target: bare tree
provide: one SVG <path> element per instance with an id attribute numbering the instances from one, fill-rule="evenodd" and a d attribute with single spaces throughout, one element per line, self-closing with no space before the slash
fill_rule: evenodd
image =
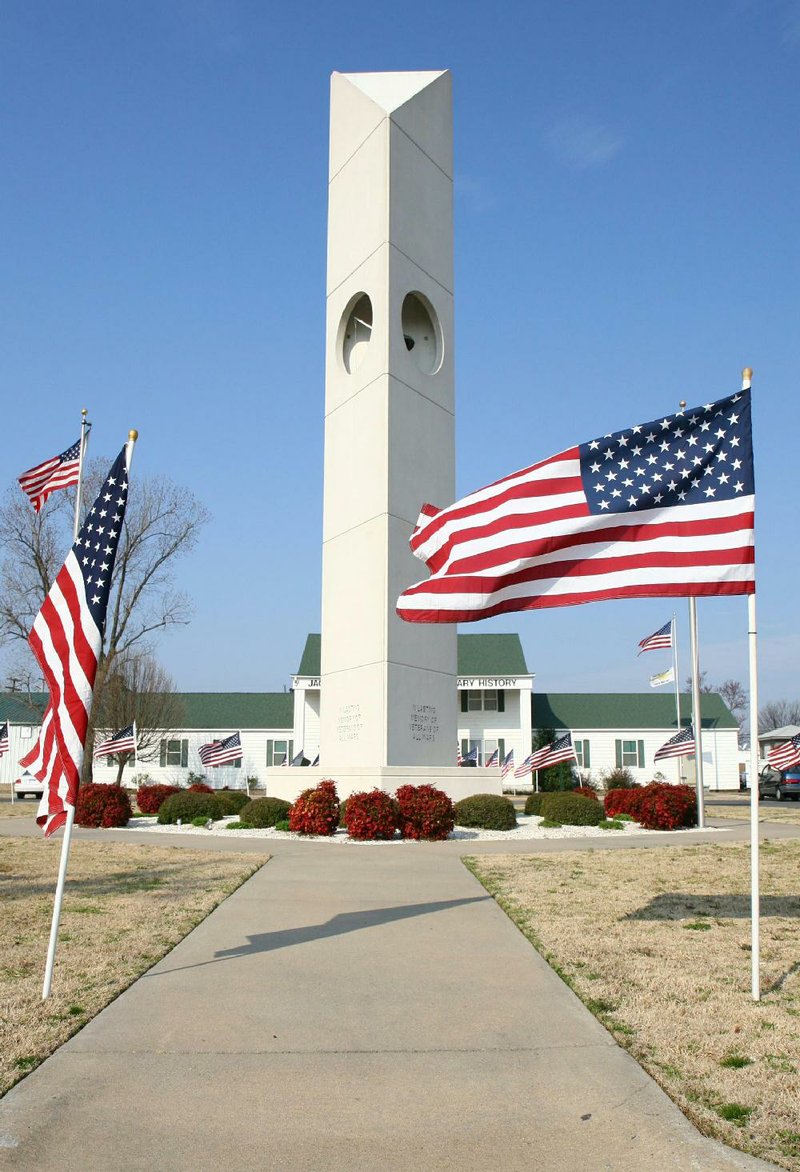
<path id="1" fill-rule="evenodd" d="M 162 739 L 184 724 L 185 716 L 184 704 L 175 691 L 174 681 L 152 656 L 145 653 L 116 658 L 112 669 L 106 674 L 105 685 L 92 712 L 92 726 L 108 735 L 136 721 L 138 762 L 158 759 Z M 118 768 L 116 784 L 120 784 L 125 766 L 134 761 L 134 754 L 130 752 L 116 755 L 114 759 Z"/>
<path id="2" fill-rule="evenodd" d="M 800 726 L 800 701 L 796 700 L 793 701 L 783 699 L 776 701 L 770 701 L 760 708 L 759 713 L 758 725 L 760 733 L 767 732 L 790 725 Z"/>
<path id="3" fill-rule="evenodd" d="M 191 492 L 177 486 L 165 477 L 138 477 L 131 490 L 115 567 L 100 662 L 95 683 L 94 705 L 100 705 L 105 681 L 113 674 L 115 660 L 150 655 L 156 635 L 169 627 L 189 622 L 191 608 L 188 596 L 175 585 L 176 561 L 191 550 L 210 514 Z M 8 490 L 0 515 L 0 643 L 23 652 L 31 671 L 34 663 L 27 649 L 27 635 L 71 544 L 74 509 L 74 489 L 55 493 L 37 515 L 17 485 Z M 101 487 L 111 460 L 97 459 L 89 464 L 84 480 L 84 505 L 89 508 Z M 85 775 L 90 771 L 92 739 L 91 728 L 86 747 Z"/>
<path id="4" fill-rule="evenodd" d="M 719 690 L 707 681 L 707 671 L 701 671 L 699 677 L 699 687 L 700 693 L 705 694 Z M 692 693 L 692 677 L 688 676 L 685 681 L 684 688 L 685 692 Z"/>

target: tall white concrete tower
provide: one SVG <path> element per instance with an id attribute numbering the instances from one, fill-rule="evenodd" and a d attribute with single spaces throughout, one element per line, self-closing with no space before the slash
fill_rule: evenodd
<path id="1" fill-rule="evenodd" d="M 398 593 L 420 577 L 421 565 L 411 554 L 407 543 L 423 501 L 443 506 L 454 500 L 452 125 L 451 76 L 446 72 L 333 74 L 331 84 L 322 604 L 320 759 L 324 774 L 340 778 L 365 776 L 390 787 L 404 776 L 419 781 L 455 769 L 457 706 L 455 627 L 404 623 L 394 613 Z"/>

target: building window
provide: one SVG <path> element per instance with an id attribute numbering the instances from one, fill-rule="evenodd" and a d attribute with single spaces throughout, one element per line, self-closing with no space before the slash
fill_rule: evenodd
<path id="1" fill-rule="evenodd" d="M 580 768 L 588 769 L 591 767 L 590 752 L 590 743 L 588 739 L 578 739 L 574 741 L 574 746 L 577 759 L 577 763 Z"/>
<path id="2" fill-rule="evenodd" d="M 615 746 L 616 767 L 625 768 L 632 767 L 645 768 L 644 740 L 628 740 L 616 739 Z"/>
<path id="3" fill-rule="evenodd" d="M 177 766 L 184 768 L 188 767 L 188 739 L 162 739 L 160 743 L 160 752 L 159 761 L 160 767 Z"/>
<path id="4" fill-rule="evenodd" d="M 481 740 L 463 738 L 461 741 L 461 748 L 462 758 L 466 759 L 468 755 L 473 749 L 477 748 L 476 762 L 479 767 L 483 764 Z"/>
<path id="5" fill-rule="evenodd" d="M 267 740 L 266 762 L 267 767 L 278 766 L 283 766 L 291 761 L 293 754 L 293 740 L 283 739 L 281 740 Z"/>
<path id="6" fill-rule="evenodd" d="M 504 702 L 505 698 L 503 690 L 492 689 L 490 690 L 461 690 L 460 695 L 462 712 L 502 712 L 506 709 Z"/>
<path id="7" fill-rule="evenodd" d="M 506 754 L 505 742 L 505 738 L 497 739 L 485 739 L 483 749 L 483 759 L 484 763 L 491 758 L 493 752 L 498 749 L 498 764 L 502 765 L 504 759 Z"/>

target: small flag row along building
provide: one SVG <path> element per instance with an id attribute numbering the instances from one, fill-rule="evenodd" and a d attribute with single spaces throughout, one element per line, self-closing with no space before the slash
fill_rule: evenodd
<path id="1" fill-rule="evenodd" d="M 655 762 L 655 753 L 677 730 L 674 694 L 646 693 L 536 693 L 518 634 L 458 634 L 459 726 L 452 756 L 476 759 L 478 771 L 496 752 L 499 763 L 513 750 L 517 765 L 529 755 L 537 729 L 572 733 L 580 775 L 601 785 L 605 773 L 620 766 L 629 769 L 636 781 L 648 783 L 659 772 L 670 782 L 695 782 L 693 757 Z M 246 778 L 275 795 L 293 795 L 310 782 L 285 768 L 302 754 L 304 762 L 313 762 L 319 752 L 319 719 L 321 698 L 320 635 L 309 634 L 289 692 L 178 693 L 183 709 L 182 728 L 166 731 L 151 753 L 126 767 L 123 782 L 145 773 L 152 781 L 186 785 L 191 774 L 204 775 L 212 786 L 244 789 Z M 704 782 L 712 790 L 739 789 L 737 722 L 718 694 L 702 694 Z M 19 759 L 34 745 L 47 700 L 46 694 L 0 694 L 0 724 L 8 722 L 9 750 L 0 760 L 0 783 L 10 783 L 20 776 Z M 242 760 L 216 768 L 206 768 L 199 757 L 200 747 L 238 732 L 241 736 Z M 116 761 L 96 758 L 92 769 L 95 781 L 111 783 L 117 777 Z M 691 697 L 683 695 L 681 705 L 684 726 L 690 723 Z M 509 789 L 514 783 L 513 772 L 505 782 Z M 321 759 L 318 771 L 325 776 L 325 762 Z"/>

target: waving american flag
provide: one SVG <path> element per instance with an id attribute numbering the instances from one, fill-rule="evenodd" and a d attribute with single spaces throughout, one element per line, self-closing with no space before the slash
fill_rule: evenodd
<path id="1" fill-rule="evenodd" d="M 64 451 L 21 474 L 18 480 L 23 490 L 30 499 L 37 513 L 51 494 L 55 491 L 77 484 L 79 478 L 81 441 L 79 440 Z M 90 427 L 87 423 L 87 432 Z"/>
<path id="2" fill-rule="evenodd" d="M 441 509 L 425 504 L 410 540 L 412 551 L 429 566 L 431 577 L 408 588 L 398 597 L 397 612 L 404 620 L 415 622 L 471 621 L 510 611 L 563 606 L 610 598 L 743 594 L 754 592 L 754 488 L 749 389 L 715 402 L 613 432 L 530 466 Z"/>

